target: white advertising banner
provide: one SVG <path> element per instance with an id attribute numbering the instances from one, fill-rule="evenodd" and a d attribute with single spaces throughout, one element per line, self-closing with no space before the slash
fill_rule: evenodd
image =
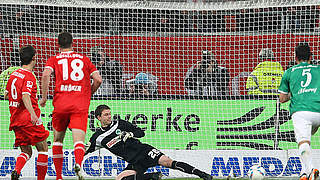
<path id="1" fill-rule="evenodd" d="M 289 177 L 298 176 L 301 170 L 301 163 L 296 150 L 282 151 L 268 151 L 246 150 L 236 150 L 232 151 L 228 150 L 224 151 L 220 150 L 163 150 L 164 153 L 173 159 L 179 161 L 183 161 L 192 165 L 199 169 L 218 177 L 225 177 L 229 176 L 236 177 L 245 177 L 252 164 L 260 164 L 266 171 L 266 175 L 270 177 Z M 113 178 L 123 170 L 127 165 L 124 161 L 107 151 L 102 149 L 101 151 L 97 151 L 86 156 L 85 156 L 82 167 L 85 176 L 93 178 L 96 177 Z M 20 152 L 19 150 L 2 150 L 0 153 L 0 178 L 4 179 L 9 178 L 11 172 L 15 166 L 16 158 Z M 73 169 L 74 163 L 73 150 L 66 150 L 64 153 L 64 161 L 63 174 L 66 178 L 75 176 Z M 22 177 L 35 177 L 37 173 L 36 170 L 36 160 L 37 154 L 35 150 L 32 158 L 28 161 L 22 171 Z M 147 170 L 150 172 L 161 171 L 165 177 L 192 177 L 192 176 L 181 172 L 164 167 L 157 166 Z M 55 177 L 55 171 L 52 159 L 52 154 L 50 151 L 49 156 L 47 178 L 50 179 Z M 320 168 L 320 150 L 313 150 L 313 164 L 316 165 L 316 168 Z"/>

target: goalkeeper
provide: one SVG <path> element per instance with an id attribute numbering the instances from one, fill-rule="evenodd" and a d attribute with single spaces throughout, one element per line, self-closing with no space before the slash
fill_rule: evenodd
<path id="1" fill-rule="evenodd" d="M 92 136 L 86 151 L 86 154 L 93 152 L 100 148 L 105 148 L 115 155 L 120 157 L 124 160 L 128 162 L 128 166 L 117 176 L 116 180 L 129 180 L 160 179 L 158 178 L 150 177 L 151 173 L 144 174 L 149 167 L 153 167 L 157 165 L 161 165 L 170 168 L 182 171 L 186 173 L 197 175 L 205 180 L 212 180 L 212 176 L 186 163 L 172 160 L 157 149 L 150 145 L 142 143 L 138 139 L 145 135 L 144 131 L 140 128 L 124 120 L 111 121 L 111 109 L 106 105 L 99 105 L 95 111 L 95 117 L 101 122 L 101 126 Z"/>

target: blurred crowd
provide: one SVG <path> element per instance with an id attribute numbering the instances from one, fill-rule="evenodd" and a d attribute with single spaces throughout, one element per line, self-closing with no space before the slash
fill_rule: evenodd
<path id="1" fill-rule="evenodd" d="M 181 33 L 188 32 L 202 32 L 206 33 L 225 32 L 241 32 L 264 31 L 313 31 L 319 29 L 319 22 L 320 6 L 303 6 L 279 7 L 218 10 L 174 10 L 152 9 L 135 9 L 113 8 L 100 8 L 68 7 L 33 5 L 26 6 L 18 5 L 0 5 L 0 33 L 47 32 L 61 32 L 63 29 L 73 33 L 105 33 L 109 32 L 118 33 L 147 32 L 177 32 Z"/>
<path id="2" fill-rule="evenodd" d="M 313 32 L 319 29 L 320 6 L 304 6 L 278 7 L 224 10 L 173 10 L 151 9 L 97 8 L 50 6 L 38 5 L 0 5 L 0 37 L 3 36 L 27 33 L 51 33 L 66 31 L 73 33 L 90 34 L 105 34 L 109 33 L 120 34 L 128 34 L 148 32 L 189 33 L 256 32 L 272 32 L 276 33 L 297 32 Z M 119 60 L 109 58 L 101 47 L 97 46 L 90 50 L 91 59 L 100 71 L 104 80 L 102 87 L 98 90 L 96 95 L 113 95 L 126 94 L 128 97 L 158 95 L 158 78 L 149 72 L 134 72 L 128 79 L 124 78 L 124 68 Z M 204 50 L 200 61 L 195 64 L 191 64 L 184 78 L 184 87 L 187 94 L 193 96 L 222 96 L 230 94 L 238 95 L 239 84 L 236 78 L 231 79 L 228 69 L 217 63 L 214 52 Z M 237 76 L 249 78 L 245 86 L 249 94 L 276 94 L 272 90 L 277 88 L 279 79 L 283 72 L 281 65 L 273 60 L 274 59 L 272 50 L 262 49 L 260 53 L 269 52 L 270 57 L 266 58 L 259 57 L 262 62 L 251 72 L 243 72 Z M 277 72 L 269 71 L 276 77 L 270 76 L 270 81 L 273 85 L 265 84 L 266 89 L 260 89 L 265 86 L 259 82 L 260 74 L 264 74 L 265 69 L 274 69 L 273 63 L 279 68 Z M 14 50 L 11 55 L 10 66 L 17 66 L 14 59 L 16 56 Z M 2 63 L 5 71 L 7 63 Z M 228 90 L 231 83 L 232 89 Z"/>

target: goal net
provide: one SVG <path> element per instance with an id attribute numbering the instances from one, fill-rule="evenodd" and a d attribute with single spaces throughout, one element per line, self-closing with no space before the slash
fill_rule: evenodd
<path id="1" fill-rule="evenodd" d="M 94 116 L 95 107 L 101 104 L 106 104 L 112 108 L 112 118 L 126 120 L 144 129 L 146 134 L 140 141 L 150 144 L 164 152 L 174 159 L 187 162 L 215 176 L 230 176 L 245 177 L 252 164 L 260 164 L 266 171 L 266 176 L 277 177 L 285 177 L 298 176 L 301 170 L 301 162 L 298 155 L 288 103 L 279 105 L 277 90 L 284 71 L 295 64 L 294 49 L 299 42 L 307 42 L 312 48 L 312 63 L 317 64 L 319 58 L 320 2 L 308 0 L 267 1 L 263 0 L 250 1 L 212 0 L 161 1 L 63 0 L 3 0 L 0 4 L 0 70 L 1 94 L 5 87 L 8 67 L 19 66 L 19 48 L 28 45 L 35 46 L 37 63 L 34 72 L 39 82 L 47 59 L 58 53 L 57 36 L 62 31 L 70 32 L 74 35 L 73 46 L 74 51 L 88 56 L 97 67 L 103 78 L 103 84 L 92 97 L 88 120 L 86 143 L 99 125 Z M 0 177 L 7 177 L 14 168 L 19 151 L 13 144 L 15 140 L 14 133 L 8 130 L 10 119 L 8 103 L 1 95 L 0 106 Z M 86 156 L 82 167 L 86 177 L 99 178 L 113 178 L 125 168 L 127 163 L 104 150 Z M 74 165 L 72 135 L 68 130 L 64 144 L 65 153 L 63 175 L 66 177 L 75 175 L 72 169 Z M 51 104 L 55 77 L 51 77 L 49 102 L 45 108 L 41 108 L 41 117 L 50 133 L 48 140 L 50 150 L 53 139 L 51 119 L 53 107 Z M 191 177 L 187 174 L 158 166 L 148 171 L 160 171 L 167 177 Z M 320 164 L 319 131 L 312 138 L 314 164 Z M 23 177 L 36 177 L 35 154 L 22 172 Z M 47 178 L 54 178 L 56 172 L 50 156 Z"/>

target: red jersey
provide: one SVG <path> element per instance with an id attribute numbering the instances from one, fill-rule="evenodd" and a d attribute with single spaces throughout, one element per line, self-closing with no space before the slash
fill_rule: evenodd
<path id="1" fill-rule="evenodd" d="M 55 85 L 53 103 L 55 113 L 56 112 L 71 112 L 88 111 L 90 103 L 91 95 L 91 75 L 97 70 L 88 57 L 74 52 L 70 51 L 68 52 L 63 52 L 59 54 L 48 59 L 45 68 L 51 69 L 55 74 Z"/>
<path id="2" fill-rule="evenodd" d="M 24 105 L 22 98 L 22 94 L 29 94 L 31 100 L 32 106 L 37 116 L 40 117 L 40 110 L 38 105 L 37 90 L 37 85 L 36 78 L 31 71 L 21 68 L 12 73 L 7 83 L 6 90 L 8 94 L 10 114 L 11 114 L 10 121 L 10 125 L 9 130 L 11 130 L 15 127 L 22 127 L 20 126 L 26 127 L 33 126 L 29 112 Z"/>

